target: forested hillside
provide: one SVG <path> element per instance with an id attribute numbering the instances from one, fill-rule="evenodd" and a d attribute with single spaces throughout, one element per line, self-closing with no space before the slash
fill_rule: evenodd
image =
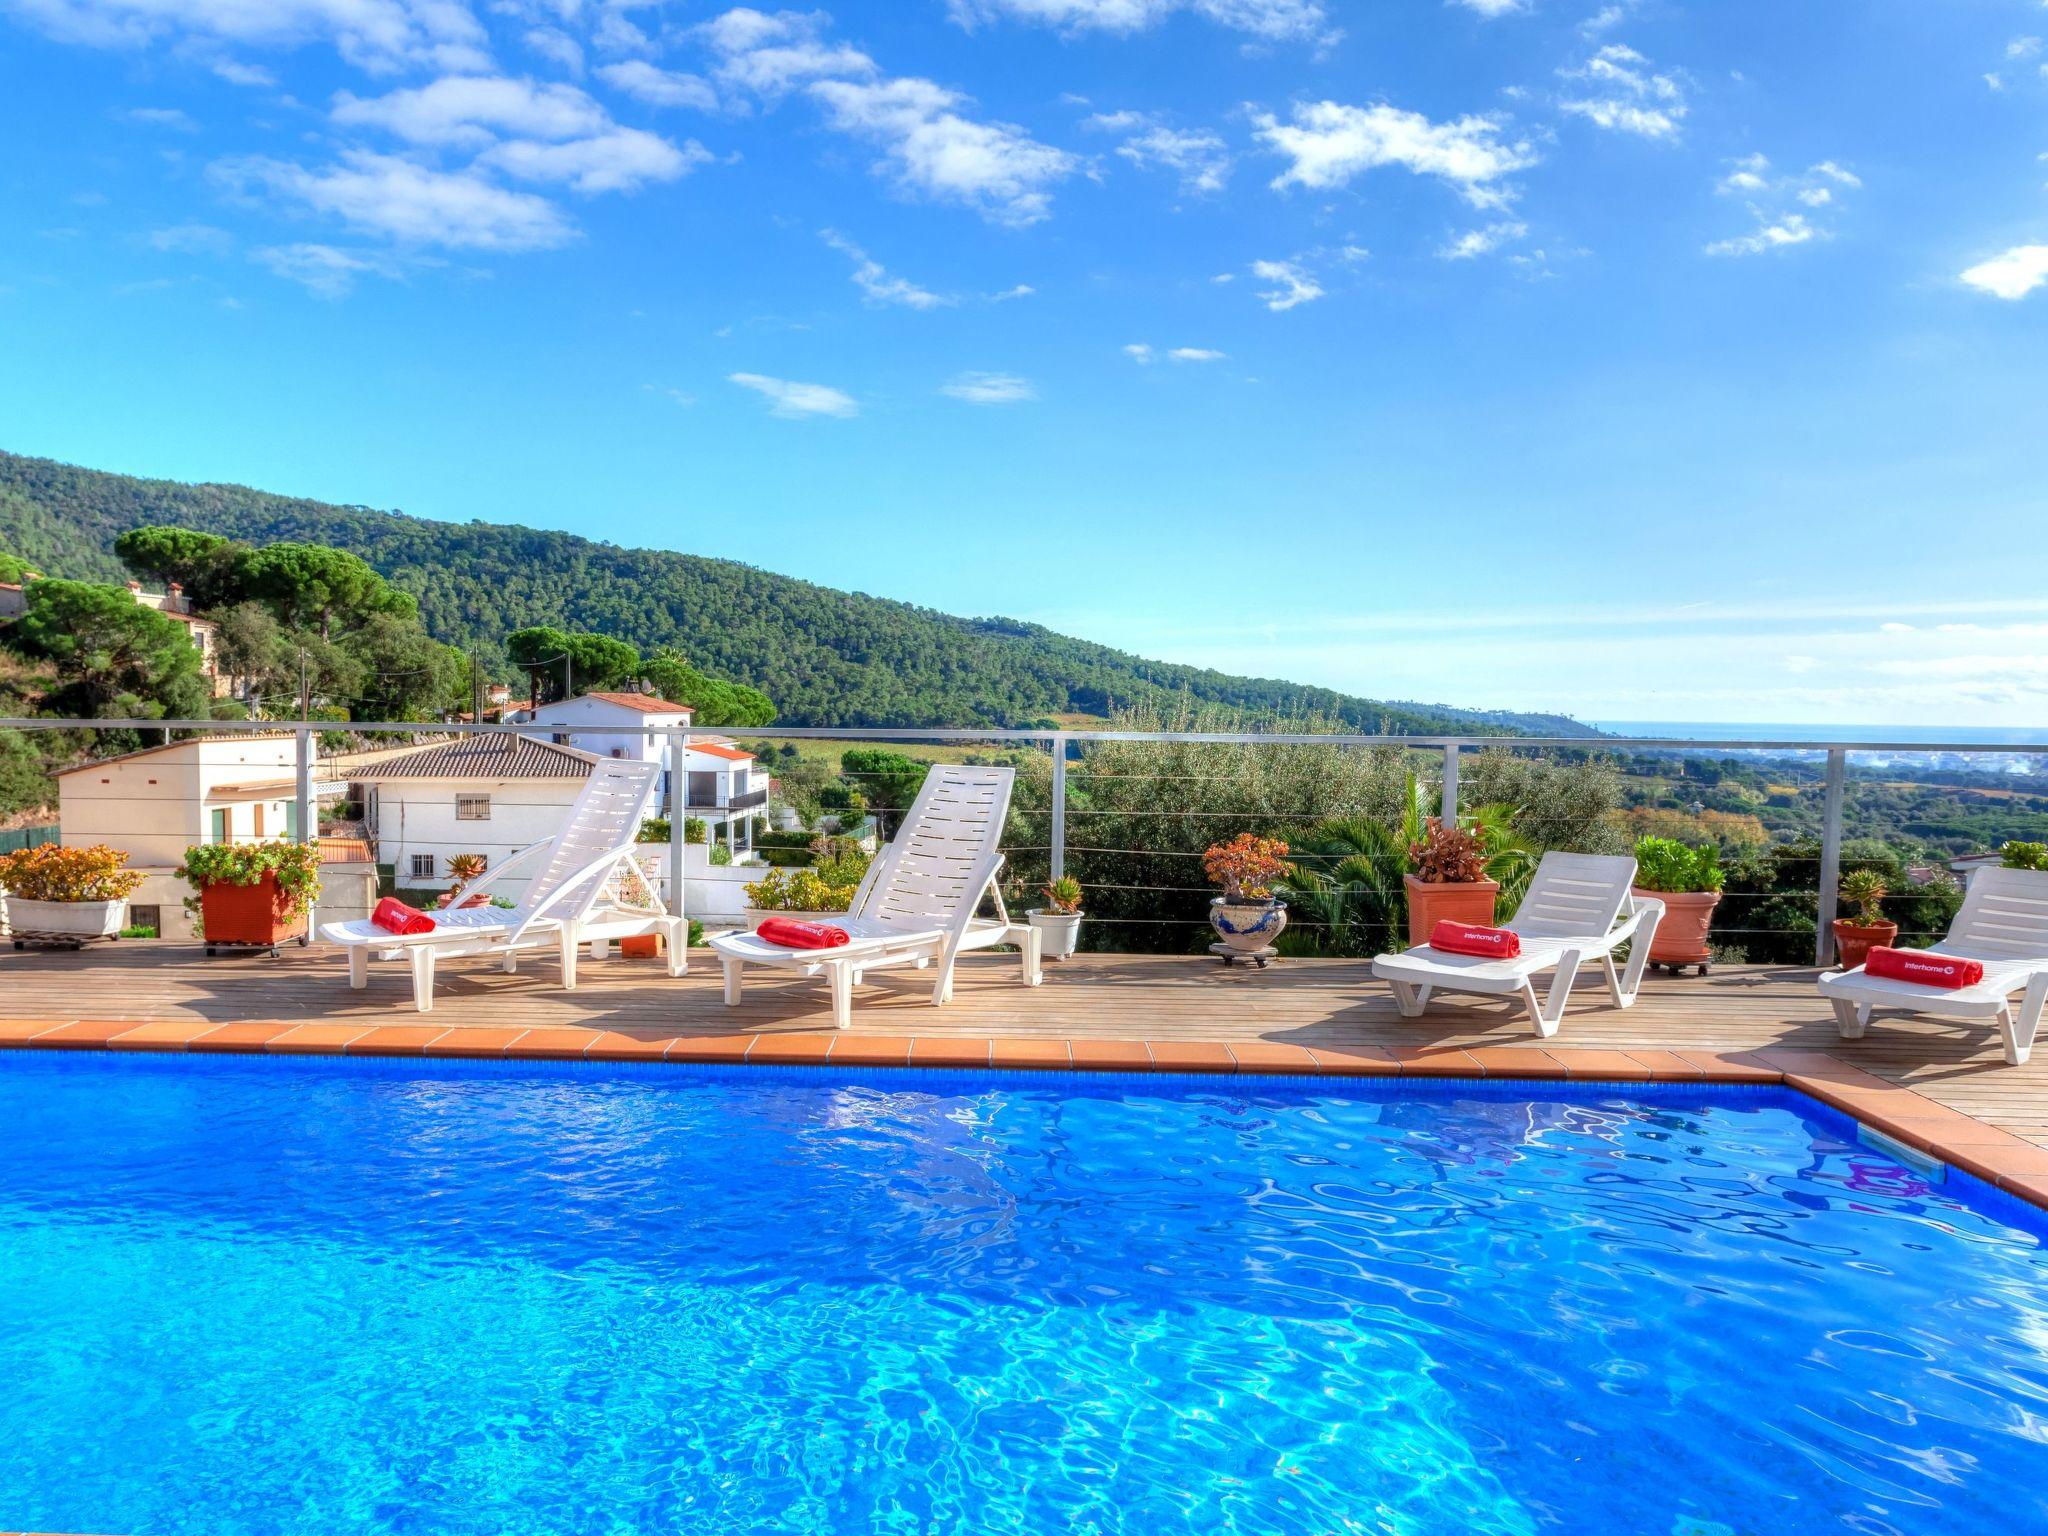
<path id="1" fill-rule="evenodd" d="M 969 618 L 807 583 L 737 563 L 657 550 L 624 548 L 563 533 L 479 522 L 453 524 L 224 486 L 145 480 L 0 452 L 0 545 L 56 576 L 103 581 L 125 579 L 113 541 L 132 527 L 171 523 L 257 544 L 302 540 L 353 551 L 419 603 L 420 620 L 434 638 L 480 654 L 509 682 L 519 675 L 501 662 L 503 637 L 522 627 L 544 625 L 616 636 L 647 652 L 669 647 L 706 672 L 745 682 L 771 696 L 784 723 L 886 726 L 1011 726 L 1168 700 L 1175 695 L 1262 712 L 1323 715 L 1360 729 L 1411 732 L 1506 730 L 1582 735 L 1586 728 L 1562 717 L 1466 711 L 1431 705 L 1389 704 L 1288 683 L 1152 661 L 1014 620 Z"/>

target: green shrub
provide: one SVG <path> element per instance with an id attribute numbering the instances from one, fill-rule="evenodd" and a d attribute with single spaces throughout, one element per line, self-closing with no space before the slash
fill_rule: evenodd
<path id="1" fill-rule="evenodd" d="M 1712 843 L 1691 847 L 1675 839 L 1658 837 L 1643 837 L 1636 842 L 1635 851 L 1638 866 L 1635 884 L 1641 889 L 1665 893 L 1691 893 L 1720 892 L 1724 883 L 1724 874 L 1720 866 L 1718 848 Z"/>
<path id="2" fill-rule="evenodd" d="M 1865 927 L 1875 926 L 1886 921 L 1882 907 L 1888 888 L 1884 877 L 1878 870 L 1865 868 L 1852 871 L 1842 877 L 1839 886 L 1840 899 L 1855 910 L 1855 921 Z"/>
<path id="3" fill-rule="evenodd" d="M 2009 841 L 2000 846 L 2001 866 L 2008 868 L 2032 870 L 2048 870 L 2048 843 L 2016 841 Z"/>
<path id="4" fill-rule="evenodd" d="M 259 884 L 266 874 L 274 876 L 286 900 L 287 916 L 295 916 L 311 907 L 320 892 L 318 848 L 314 845 L 280 842 L 250 844 L 205 844 L 188 847 L 180 875 L 200 892 L 210 885 L 227 884 L 246 887 Z"/>

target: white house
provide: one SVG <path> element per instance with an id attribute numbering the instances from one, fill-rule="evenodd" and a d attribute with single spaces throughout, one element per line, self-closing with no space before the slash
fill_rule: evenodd
<path id="1" fill-rule="evenodd" d="M 139 581 L 130 580 L 126 585 L 137 605 L 150 608 L 185 626 L 195 647 L 200 652 L 201 670 L 216 697 L 227 692 L 228 681 L 218 670 L 216 639 L 217 627 L 212 620 L 197 615 L 181 584 L 171 581 L 163 594 L 146 592 Z"/>
<path id="2" fill-rule="evenodd" d="M 544 705 L 526 713 L 526 719 L 553 742 L 604 757 L 664 763 L 663 801 L 674 813 L 674 787 L 667 765 L 667 743 L 662 736 L 639 734 L 637 727 L 688 728 L 693 718 L 689 707 L 648 694 L 601 692 Z M 719 740 L 700 740 L 685 747 L 683 814 L 707 821 L 713 838 L 740 853 L 750 850 L 752 817 L 768 815 L 770 779 L 748 752 Z"/>
<path id="3" fill-rule="evenodd" d="M 393 866 L 398 886 L 444 890 L 455 884 L 449 862 L 459 854 L 482 855 L 486 868 L 558 833 L 598 758 L 584 751 L 525 736 L 489 734 L 383 754 L 350 767 L 343 775 L 352 786 L 361 786 L 365 829 L 379 862 Z M 516 901 L 525 885 L 513 878 L 499 891 Z"/>
<path id="4" fill-rule="evenodd" d="M 179 741 L 58 771 L 59 841 L 65 848 L 105 844 L 127 855 L 129 868 L 144 872 L 144 882 L 130 901 L 129 922 L 154 927 L 167 939 L 193 936 L 181 905 L 192 890 L 176 875 L 188 846 L 211 843 L 250 843 L 297 838 L 295 741 L 290 733 L 215 735 Z M 357 873 L 323 872 L 322 913 L 335 918 L 351 917 L 365 896 Z M 340 793 L 341 784 L 324 780 L 316 762 L 313 787 L 314 795 Z"/>

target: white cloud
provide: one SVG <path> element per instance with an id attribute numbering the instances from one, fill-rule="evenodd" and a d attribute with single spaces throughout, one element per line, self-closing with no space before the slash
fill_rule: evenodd
<path id="1" fill-rule="evenodd" d="M 411 67 L 454 71 L 487 71 L 490 67 L 488 36 L 468 6 L 457 0 L 16 0 L 12 8 L 33 25 L 59 39 L 107 48 L 143 49 L 162 44 L 231 44 L 291 48 L 319 43 L 331 44 L 347 63 L 382 74 Z"/>
<path id="2" fill-rule="evenodd" d="M 1173 362 L 1183 364 L 1201 364 L 1225 360 L 1227 354 L 1219 350 L 1185 346 L 1172 349 L 1167 355 Z"/>
<path id="3" fill-rule="evenodd" d="M 200 223 L 186 223 L 152 230 L 146 237 L 147 243 L 155 250 L 168 253 L 217 255 L 232 249 L 234 241 L 226 230 Z"/>
<path id="4" fill-rule="evenodd" d="M 1832 230 L 1817 221 L 1839 210 L 1842 193 L 1863 186 L 1859 176 L 1833 160 L 1818 162 L 1803 173 L 1779 175 L 1764 154 L 1753 153 L 1729 162 L 1730 168 L 1715 186 L 1719 193 L 1744 197 L 1755 227 L 1750 234 L 1712 242 L 1704 248 L 1708 255 L 1725 256 L 1751 255 L 1798 246 L 1832 237 Z"/>
<path id="5" fill-rule="evenodd" d="M 1295 105 L 1291 123 L 1283 124 L 1270 114 L 1256 114 L 1253 120 L 1258 137 L 1294 163 L 1271 184 L 1280 189 L 1293 184 L 1320 191 L 1342 186 L 1363 172 L 1385 165 L 1444 179 L 1477 206 L 1496 206 L 1507 198 L 1504 178 L 1537 162 L 1528 142 L 1503 140 L 1504 123 L 1494 116 L 1474 115 L 1439 123 L 1383 103 L 1365 109 L 1327 101 Z"/>
<path id="6" fill-rule="evenodd" d="M 810 91 L 825 107 L 832 127 L 882 145 L 886 165 L 905 189 L 972 207 L 993 221 L 1019 226 L 1036 222 L 1049 214 L 1049 187 L 1071 173 L 1075 159 L 1064 151 L 1035 141 L 1021 128 L 998 122 L 978 122 L 960 114 L 963 97 L 928 80 L 904 77 L 872 82 L 826 80 L 813 83 Z"/>
<path id="7" fill-rule="evenodd" d="M 1031 285 L 1019 283 L 1008 289 L 987 295 L 987 301 L 991 303 L 1000 303 L 1031 296 L 1037 292 Z"/>
<path id="8" fill-rule="evenodd" d="M 2048 245 L 2019 245 L 1967 269 L 1960 275 L 1963 282 L 1983 292 L 2008 301 L 2016 301 L 2048 283 Z"/>
<path id="9" fill-rule="evenodd" d="M 1580 83 L 1587 93 L 1560 101 L 1561 111 L 1584 117 L 1600 128 L 1654 138 L 1674 138 L 1689 110 L 1679 76 L 1655 72 L 1645 57 L 1629 46 L 1617 43 L 1604 46 L 1578 68 L 1558 71 L 1563 78 Z"/>
<path id="10" fill-rule="evenodd" d="M 274 73 L 266 68 L 230 59 L 217 59 L 208 66 L 217 77 L 229 83 L 252 88 L 270 88 L 278 84 Z"/>
<path id="11" fill-rule="evenodd" d="M 1325 291 L 1317 280 L 1294 261 L 1257 260 L 1252 263 L 1251 270 L 1254 276 L 1274 286 L 1258 293 L 1259 297 L 1271 311 L 1282 312 L 1323 297 Z"/>
<path id="12" fill-rule="evenodd" d="M 779 417 L 797 419 L 821 416 L 848 418 L 858 415 L 858 402 L 842 391 L 822 384 L 791 381 L 753 373 L 739 372 L 728 375 L 729 382 L 759 393 L 771 402 L 771 414 Z"/>
<path id="13" fill-rule="evenodd" d="M 950 397 L 978 405 L 1004 405 L 1031 401 L 1038 398 L 1036 387 L 1020 376 L 996 372 L 969 371 L 961 373 L 941 387 L 940 392 Z"/>
<path id="14" fill-rule="evenodd" d="M 1321 0 L 948 0 L 948 12 L 957 23 L 970 28 L 981 22 L 1007 19 L 1052 26 L 1070 33 L 1101 31 L 1128 34 L 1149 28 L 1180 11 L 1269 40 L 1331 38 L 1326 8 Z"/>
<path id="15" fill-rule="evenodd" d="M 339 162 L 316 168 L 259 156 L 219 161 L 211 172 L 224 186 L 245 193 L 261 189 L 314 212 L 332 216 L 357 229 L 405 243 L 461 249 L 516 251 L 561 245 L 573 237 L 573 229 L 553 205 L 541 197 L 500 187 L 471 172 L 441 172 L 396 156 L 345 150 Z"/>
<path id="16" fill-rule="evenodd" d="M 710 84 L 695 74 L 666 70 L 643 60 L 629 60 L 599 67 L 597 74 L 615 89 L 649 105 L 712 110 L 718 106 L 717 96 Z"/>
<path id="17" fill-rule="evenodd" d="M 827 228 L 819 233 L 827 245 L 847 256 L 856 263 L 851 279 L 861 290 L 868 302 L 878 305 L 892 305 L 920 310 L 951 306 L 957 302 L 954 298 L 927 290 L 908 280 L 891 274 L 860 247 L 836 231 Z"/>
<path id="18" fill-rule="evenodd" d="M 821 13 L 782 12 L 771 15 L 746 6 L 727 11 L 696 29 L 720 60 L 713 71 L 722 83 L 773 99 L 806 82 L 829 78 L 871 78 L 879 72 L 875 62 L 859 49 L 824 42 L 821 31 L 827 18 Z"/>
<path id="19" fill-rule="evenodd" d="M 1529 0 L 1447 0 L 1447 3 L 1453 3 L 1475 12 L 1489 20 L 1529 9 Z"/>
<path id="20" fill-rule="evenodd" d="M 580 77 L 585 70 L 585 57 L 583 47 L 572 37 L 557 27 L 534 27 L 525 32 L 524 42 L 531 51 L 554 62 L 571 74 Z"/>
<path id="21" fill-rule="evenodd" d="M 1155 349 L 1148 343 L 1134 343 L 1124 345 L 1121 350 L 1132 360 L 1141 365 L 1149 365 L 1157 359 Z"/>
<path id="22" fill-rule="evenodd" d="M 2036 36 L 2018 36 L 2009 41 L 2004 50 L 2004 57 L 2010 60 L 2025 60 L 2039 55 L 2043 48 L 2043 40 Z"/>
<path id="23" fill-rule="evenodd" d="M 318 297 L 335 301 L 350 293 L 358 276 L 369 274 L 395 276 L 397 270 L 386 258 L 362 253 L 352 253 L 319 242 L 257 248 L 250 258 L 282 278 L 301 284 Z"/>
<path id="24" fill-rule="evenodd" d="M 616 127 L 600 134 L 563 143 L 545 143 L 522 139 L 508 140 L 485 152 L 477 161 L 525 181 L 566 184 L 577 193 L 629 192 L 649 183 L 675 180 L 714 157 L 692 140 L 680 148 L 655 134 L 638 129 Z"/>
<path id="25" fill-rule="evenodd" d="M 1190 194 L 1211 194 L 1223 190 L 1235 159 L 1220 136 L 1209 130 L 1179 130 L 1161 124 L 1148 124 L 1125 140 L 1115 152 L 1140 168 L 1162 168 L 1177 174 L 1183 191 Z M 1109 126 L 1112 119 L 1134 116 L 1122 113 L 1091 120 L 1091 126 Z"/>
<path id="26" fill-rule="evenodd" d="M 345 91 L 336 95 L 331 115 L 340 124 L 377 127 L 413 144 L 476 150 L 491 144 L 500 133 L 531 139 L 558 141 L 603 132 L 610 124 L 604 109 L 583 91 L 571 85 L 501 77 L 449 76 L 416 88 L 403 89 L 366 100 Z"/>
<path id="27" fill-rule="evenodd" d="M 178 108 L 133 108 L 119 114 L 124 120 L 143 126 L 168 129 L 179 132 L 190 133 L 196 131 L 197 125 L 187 113 Z"/>
<path id="28" fill-rule="evenodd" d="M 1704 247 L 1706 254 L 1720 256 L 1759 254 L 1767 251 L 1805 244 L 1815 239 L 1818 233 L 1805 216 L 1798 213 L 1790 213 L 1774 219 L 1760 217 L 1759 229 L 1748 235 L 1714 242 Z"/>
<path id="29" fill-rule="evenodd" d="M 1517 221 L 1499 221 L 1481 228 L 1470 230 L 1447 243 L 1438 253 L 1443 259 L 1454 260 L 1474 259 L 1492 252 L 1504 245 L 1523 238 L 1527 233 L 1527 225 Z"/>

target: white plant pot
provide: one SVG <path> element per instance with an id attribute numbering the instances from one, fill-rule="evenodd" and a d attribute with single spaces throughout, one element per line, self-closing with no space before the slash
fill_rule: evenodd
<path id="1" fill-rule="evenodd" d="M 844 912 L 809 912 L 760 909 L 749 906 L 742 910 L 748 931 L 755 931 L 764 919 L 772 917 L 802 922 L 829 923 L 844 922 L 848 915 Z"/>
<path id="2" fill-rule="evenodd" d="M 1223 945 L 1235 953 L 1252 954 L 1273 945 L 1288 923 L 1287 907 L 1279 900 L 1232 902 L 1222 897 L 1212 898 L 1209 911 L 1210 923 Z"/>
<path id="3" fill-rule="evenodd" d="M 1065 959 L 1077 950 L 1079 929 L 1084 913 L 1057 913 L 1031 908 L 1025 912 L 1029 925 L 1040 932 L 1042 958 Z"/>
<path id="4" fill-rule="evenodd" d="M 30 900 L 10 895 L 5 899 L 8 928 L 17 943 L 29 940 L 74 945 L 116 936 L 123 925 L 126 901 L 60 902 Z"/>

